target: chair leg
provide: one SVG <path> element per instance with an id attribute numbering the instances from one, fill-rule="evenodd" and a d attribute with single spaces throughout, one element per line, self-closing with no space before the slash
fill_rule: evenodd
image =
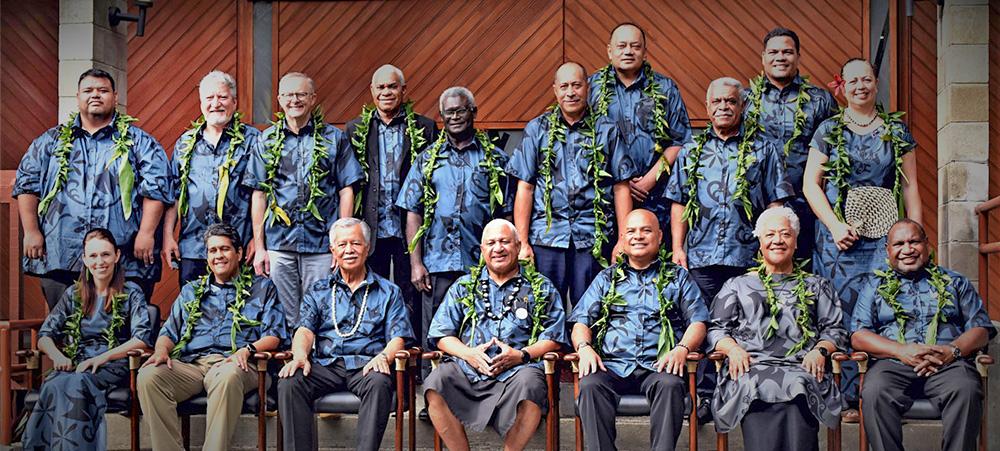
<path id="1" fill-rule="evenodd" d="M 577 451 L 583 451 L 584 445 L 582 427 L 582 422 L 578 414 L 574 414 L 574 420 L 576 444 L 575 448 Z M 574 390 L 574 407 L 579 398 L 579 374 L 577 362 L 572 362 Z"/>
<path id="2" fill-rule="evenodd" d="M 130 410 L 129 414 L 130 424 L 130 451 L 140 451 L 140 431 L 139 422 L 140 408 L 137 393 L 137 371 L 130 367 Z M 130 364 L 132 359 L 130 358 Z"/>
<path id="3" fill-rule="evenodd" d="M 406 362 L 397 358 L 396 363 L 395 379 L 396 385 L 396 399 L 395 437 L 394 443 L 396 451 L 403 451 L 403 437 L 404 409 L 405 397 L 408 392 L 405 382 L 405 378 Z"/>
<path id="4" fill-rule="evenodd" d="M 258 368 L 258 410 L 257 414 L 258 440 L 258 451 L 266 451 L 267 447 L 266 418 L 266 409 L 267 405 L 266 388 L 266 362 L 261 372 Z"/>
<path id="5" fill-rule="evenodd" d="M 558 451 L 559 447 L 559 409 L 558 386 L 558 368 L 555 360 L 545 360 L 544 365 L 546 376 L 549 411 L 546 417 L 546 451 Z"/>
<path id="6" fill-rule="evenodd" d="M 842 447 L 842 424 L 839 416 L 837 419 L 837 427 L 834 429 L 828 429 L 828 451 L 841 451 Z M 840 371 L 834 373 L 834 386 L 839 388 L 840 386 L 841 378 Z"/>
<path id="7" fill-rule="evenodd" d="M 859 414 L 859 451 L 868 451 L 868 444 L 864 422 L 863 399 L 861 395 L 863 389 L 865 378 L 865 372 L 859 372 L 859 379 L 858 400 L 859 404 L 858 408 Z"/>
<path id="8" fill-rule="evenodd" d="M 717 433 L 717 451 L 728 451 L 728 433 Z"/>
<path id="9" fill-rule="evenodd" d="M 416 360 L 415 358 L 408 361 L 408 389 L 409 411 L 408 419 L 409 433 L 409 451 L 416 451 L 416 438 L 415 434 L 416 426 L 416 419 L 418 414 L 415 394 L 416 374 L 420 367 L 415 364 Z"/>
<path id="10" fill-rule="evenodd" d="M 697 432 L 698 428 L 697 407 L 697 403 L 696 382 L 695 378 L 697 366 L 697 361 L 689 361 L 686 366 L 687 371 L 689 395 L 692 403 L 689 415 L 689 447 L 690 451 L 698 451 L 698 436 Z"/>
<path id="11" fill-rule="evenodd" d="M 442 447 L 441 438 L 436 429 L 435 428 L 434 437 L 434 450 L 437 451 L 441 451 Z"/>

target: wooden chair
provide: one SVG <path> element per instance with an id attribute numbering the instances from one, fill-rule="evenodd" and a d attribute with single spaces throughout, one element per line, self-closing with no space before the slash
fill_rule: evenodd
<path id="1" fill-rule="evenodd" d="M 19 392 L 29 393 L 34 390 L 40 379 L 40 354 L 37 350 L 38 331 L 45 319 L 26 319 L 23 320 L 0 321 L 0 381 L 0 445 L 11 445 L 16 421 L 16 400 Z M 21 349 L 26 343 L 29 348 Z M 28 338 L 27 343 L 23 338 Z"/>
<path id="2" fill-rule="evenodd" d="M 987 425 L 988 399 L 988 367 L 994 364 L 994 360 L 991 356 L 981 353 L 975 357 L 976 368 L 980 376 L 983 392 L 982 405 L 983 413 L 980 426 L 979 445 L 979 451 L 987 451 L 988 429 Z M 861 415 L 859 423 L 859 447 L 861 451 L 866 451 L 868 447 L 868 441 L 864 425 L 863 402 L 861 395 L 870 358 L 866 352 L 853 352 L 850 359 L 858 362 L 860 378 L 859 383 L 859 411 Z M 903 415 L 903 419 L 922 420 L 941 420 L 941 411 L 927 399 L 917 397 L 911 407 Z"/>
<path id="3" fill-rule="evenodd" d="M 686 371 L 688 380 L 688 387 L 691 406 L 688 414 L 689 426 L 689 442 L 691 451 L 697 451 L 698 441 L 698 423 L 696 411 L 697 407 L 697 402 L 695 376 L 698 363 L 703 357 L 702 353 L 692 352 L 687 355 Z M 616 410 L 616 416 L 648 416 L 650 412 L 650 406 L 645 396 L 640 394 L 627 394 L 620 396 L 620 400 Z M 579 356 L 575 353 L 565 355 L 564 360 L 570 363 L 573 375 L 574 391 L 574 405 L 578 406 L 580 380 L 579 373 Z M 584 441 L 578 407 L 576 407 L 575 418 L 576 451 L 582 451 L 584 447 Z"/>
<path id="4" fill-rule="evenodd" d="M 408 426 L 409 450 L 414 451 L 416 447 L 415 386 L 415 377 L 419 369 L 417 365 L 422 352 L 418 347 L 395 353 L 395 365 L 394 369 L 396 385 L 395 398 L 395 451 L 401 451 L 404 445 L 403 436 L 404 413 L 409 411 Z M 344 390 L 325 394 L 314 401 L 315 414 L 357 414 L 361 404 L 360 398 L 352 392 Z M 283 434 L 279 410 L 278 414 L 277 433 L 279 439 L 277 450 L 282 451 L 283 447 L 281 440 Z M 286 361 L 292 358 L 291 352 L 281 352 L 274 355 L 274 359 L 278 361 Z"/>
<path id="5" fill-rule="evenodd" d="M 267 447 L 266 426 L 266 413 L 268 409 L 274 410 L 276 403 L 276 399 L 272 393 L 269 397 L 266 387 L 266 383 L 268 364 L 273 358 L 273 353 L 265 352 L 258 352 L 250 357 L 257 373 L 258 389 L 250 391 L 245 397 L 242 412 L 256 414 L 258 418 L 257 424 L 258 450 L 265 451 Z M 141 413 L 137 392 L 137 380 L 138 372 L 144 361 L 150 357 L 153 352 L 147 350 L 134 350 L 129 352 L 130 383 L 129 388 L 133 406 L 130 412 L 131 451 L 140 451 L 140 437 L 139 422 Z M 181 422 L 181 430 L 184 447 L 190 449 L 190 415 L 205 414 L 208 400 L 207 393 L 203 392 L 177 404 L 177 412 Z M 281 438 L 279 433 L 278 439 L 279 447 Z"/>
<path id="6" fill-rule="evenodd" d="M 546 378 L 547 392 L 547 398 L 549 409 L 546 418 L 546 451 L 557 451 L 559 447 L 559 384 L 558 363 L 563 357 L 559 352 L 550 352 L 543 355 L 542 359 Z M 444 355 L 440 350 L 431 352 L 423 353 L 422 358 L 431 362 L 432 370 L 437 368 Z M 442 445 L 441 438 L 435 427 L 434 432 L 434 451 L 442 451 Z"/>
<path id="7" fill-rule="evenodd" d="M 830 355 L 833 377 L 833 381 L 836 388 L 840 386 L 842 370 L 842 363 L 851 358 L 843 352 L 835 352 Z M 838 416 L 837 424 L 836 428 L 827 428 L 827 447 L 828 451 L 840 451 L 842 442 L 841 427 L 841 423 Z M 709 359 L 715 363 L 716 370 L 719 377 L 728 377 L 720 372 L 723 363 L 726 359 L 725 355 L 719 352 L 714 352 L 709 355 Z M 723 433 L 717 432 L 717 449 L 720 451 L 728 451 L 728 433 Z"/>

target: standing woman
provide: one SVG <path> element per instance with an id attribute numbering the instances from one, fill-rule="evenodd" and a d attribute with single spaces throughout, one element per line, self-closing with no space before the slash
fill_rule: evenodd
<path id="1" fill-rule="evenodd" d="M 138 285 L 125 281 L 124 268 L 119 264 L 121 253 L 111 232 L 100 227 L 85 234 L 83 244 L 83 267 L 78 281 L 67 289 L 40 329 L 38 348 L 52 359 L 54 368 L 41 387 L 41 392 L 27 423 L 23 445 L 25 450 L 48 449 L 103 450 L 107 448 L 105 416 L 107 391 L 128 381 L 127 351 L 149 344 L 150 322 L 142 290 Z"/>
<path id="2" fill-rule="evenodd" d="M 859 274 L 868 272 L 885 264 L 885 235 L 893 222 L 904 216 L 921 223 L 921 205 L 916 176 L 916 155 L 912 151 L 916 144 L 906 124 L 899 119 L 902 113 L 885 113 L 876 107 L 877 79 L 869 62 L 861 59 L 851 59 L 842 67 L 843 91 L 848 106 L 821 124 L 813 136 L 803 182 L 803 193 L 820 222 L 816 228 L 816 244 L 813 256 L 813 268 L 816 275 L 830 280 L 841 299 L 845 299 L 844 290 L 849 279 Z M 853 305 L 843 305 L 844 320 L 848 321 L 853 311 Z"/>

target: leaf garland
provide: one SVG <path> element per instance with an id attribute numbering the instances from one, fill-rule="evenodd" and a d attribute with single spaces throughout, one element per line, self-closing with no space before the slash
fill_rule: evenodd
<path id="1" fill-rule="evenodd" d="M 523 270 L 523 277 L 528 281 L 531 288 L 533 298 L 532 327 L 528 343 L 529 347 L 537 342 L 540 335 L 545 329 L 543 320 L 548 319 L 547 313 L 551 299 L 545 287 L 545 279 L 530 260 L 520 260 L 519 262 Z"/>
<path id="2" fill-rule="evenodd" d="M 846 137 L 844 133 L 846 125 L 844 119 L 845 110 L 842 106 L 836 115 L 832 116 L 834 123 L 829 133 L 822 139 L 836 151 L 837 156 L 822 166 L 826 173 L 823 177 L 837 188 L 838 194 L 833 206 L 834 213 L 840 221 L 844 221 L 843 207 L 847 192 L 852 187 L 846 179 L 851 172 L 851 163 L 846 148 Z M 903 156 L 910 144 L 902 138 L 902 118 L 905 112 L 887 113 L 881 105 L 876 105 L 876 112 L 883 121 L 884 132 L 881 136 L 881 141 L 890 143 L 892 147 L 895 178 L 892 192 L 897 202 L 898 219 L 906 217 L 905 204 L 902 190 L 904 181 L 908 182 L 903 170 Z"/>
<path id="3" fill-rule="evenodd" d="M 796 108 L 794 115 L 794 123 L 792 135 L 784 144 L 783 149 L 785 157 L 789 156 L 792 147 L 797 139 L 801 137 L 804 131 L 808 117 L 805 111 L 805 106 L 811 101 L 811 96 L 807 91 L 813 87 L 809 82 L 809 76 L 801 76 L 802 82 L 798 89 L 798 92 L 795 100 Z M 765 84 L 765 76 L 762 74 L 751 80 L 751 92 L 749 100 L 755 108 L 760 108 Z"/>
<path id="4" fill-rule="evenodd" d="M 414 162 L 421 149 L 428 143 L 424 136 L 425 128 L 423 127 L 418 128 L 418 125 L 413 107 L 413 101 L 408 101 L 403 104 L 404 118 L 406 126 L 405 131 L 410 140 L 410 160 L 411 166 Z"/>
<path id="5" fill-rule="evenodd" d="M 665 104 L 669 101 L 667 97 L 661 90 L 660 83 L 656 80 L 655 73 L 648 62 L 644 61 L 641 69 L 645 79 L 645 83 L 642 89 L 643 96 L 652 99 L 654 105 L 651 118 L 653 122 L 654 154 L 660 156 L 664 150 L 662 143 L 673 140 L 669 133 L 670 131 Z M 609 64 L 599 71 L 598 80 L 599 91 L 594 110 L 599 116 L 607 116 L 614 96 L 616 78 L 613 65 Z M 666 172 L 670 168 L 664 165 Z"/>
<path id="6" fill-rule="evenodd" d="M 664 293 L 668 285 L 672 283 L 676 278 L 677 268 L 671 259 L 671 255 L 666 249 L 665 245 L 661 245 L 658 255 L 659 265 L 657 276 L 654 280 L 654 284 L 657 295 L 659 309 L 658 310 L 661 328 L 658 339 L 657 350 L 657 361 L 661 360 L 665 354 L 676 347 L 676 339 L 672 325 L 669 317 L 669 313 L 674 307 L 674 299 L 666 297 Z"/>
<path id="7" fill-rule="evenodd" d="M 687 192 L 687 200 L 683 211 L 682 220 L 686 222 L 689 228 L 693 228 L 700 215 L 700 204 L 698 200 L 698 193 L 697 189 L 699 181 L 705 179 L 700 170 L 701 166 L 701 157 L 704 147 L 708 141 L 710 132 L 707 130 L 694 138 L 695 145 L 688 154 L 686 163 L 683 168 L 687 176 L 685 181 L 685 185 Z"/>
<path id="8" fill-rule="evenodd" d="M 375 105 L 367 104 L 362 107 L 360 118 L 350 139 L 355 155 L 361 167 L 364 178 L 363 184 L 369 183 L 369 167 L 367 159 L 367 140 L 372 120 L 376 111 Z M 356 215 L 361 213 L 363 190 L 359 190 L 355 195 L 354 204 L 354 211 Z"/>
<path id="9" fill-rule="evenodd" d="M 792 292 L 796 300 L 794 306 L 798 313 L 795 317 L 795 321 L 803 337 L 791 348 L 785 353 L 786 357 L 791 356 L 799 352 L 817 336 L 817 332 L 811 328 L 812 320 L 810 306 L 815 305 L 815 293 L 808 289 L 806 280 L 811 274 L 803 270 L 810 260 L 806 259 L 795 264 L 790 277 L 796 282 Z M 779 326 L 778 318 L 781 314 L 781 307 L 775 291 L 776 284 L 772 274 L 768 273 L 761 254 L 758 254 L 756 260 L 759 264 L 749 270 L 757 274 L 766 292 L 766 302 L 770 319 L 765 334 L 765 340 L 773 337 Z"/>
<path id="10" fill-rule="evenodd" d="M 479 166 L 486 170 L 488 177 L 489 199 L 489 209 L 491 214 L 495 211 L 496 207 L 504 205 L 504 195 L 503 190 L 500 185 L 500 178 L 504 176 L 504 169 L 499 166 L 496 160 L 498 151 L 486 132 L 476 130 L 475 138 L 484 152 L 484 158 L 479 162 Z"/>
<path id="11" fill-rule="evenodd" d="M 530 261 L 524 260 L 518 260 L 522 271 L 521 277 L 528 281 L 532 291 L 532 326 L 527 347 L 537 342 L 540 335 L 545 329 L 543 320 L 548 319 L 547 313 L 550 302 L 550 298 L 545 287 L 545 279 Z M 470 332 L 467 346 L 475 346 L 475 335 L 480 319 L 476 304 L 477 283 L 481 278 L 486 265 L 482 256 L 479 263 L 471 267 L 468 278 L 458 284 L 466 290 L 464 295 L 458 299 L 458 303 L 464 308 L 464 315 L 458 331 L 458 338 L 462 337 L 468 325 Z M 488 298 L 482 302 L 490 302 Z"/>
<path id="12" fill-rule="evenodd" d="M 585 138 L 581 146 L 588 156 L 588 166 L 587 171 L 590 176 L 594 194 L 592 213 L 594 217 L 594 241 L 591 251 L 592 256 L 604 267 L 608 267 L 608 262 L 602 253 L 603 245 L 610 241 L 605 230 L 608 224 L 608 216 L 605 209 L 611 205 L 606 196 L 606 189 L 601 186 L 602 179 L 612 177 L 605 169 L 606 163 L 606 157 L 603 146 L 597 138 L 596 125 L 598 115 L 588 115 L 584 120 L 584 124 L 579 133 Z"/>
<path id="13" fill-rule="evenodd" d="M 59 168 L 52 189 L 42 199 L 38 205 L 38 212 L 39 216 L 44 216 L 55 197 L 63 188 L 67 182 L 70 170 L 69 165 L 69 156 L 71 152 L 74 136 L 73 127 L 79 114 L 78 113 L 72 113 L 69 119 L 65 124 L 61 124 L 58 129 L 58 143 L 52 154 L 59 164 Z"/>
<path id="14" fill-rule="evenodd" d="M 80 285 L 77 281 L 74 285 L 74 292 L 71 298 L 73 305 L 73 311 L 67 317 L 63 330 L 65 336 L 64 345 L 62 352 L 68 359 L 75 362 L 82 339 L 82 321 L 86 314 L 83 310 L 82 300 L 80 294 Z M 118 346 L 117 331 L 126 323 L 122 313 L 123 303 L 127 298 L 127 294 L 119 293 L 111 297 L 111 317 L 107 326 L 101 332 L 101 336 L 106 341 L 109 350 Z"/>
<path id="15" fill-rule="evenodd" d="M 278 112 L 276 116 L 276 121 L 271 122 L 272 130 L 264 139 L 271 143 L 266 146 L 264 158 L 265 162 L 265 180 L 260 185 L 265 194 L 268 204 L 265 214 L 265 220 L 270 219 L 268 226 L 272 225 L 275 218 L 279 219 L 287 226 L 291 226 L 291 220 L 286 211 L 278 205 L 277 198 L 273 184 L 279 169 L 285 137 L 285 114 Z M 328 157 L 327 139 L 324 135 L 326 125 L 323 114 L 320 109 L 316 107 L 311 114 L 311 120 L 313 124 L 313 141 L 312 156 L 308 171 L 306 183 L 310 192 L 306 204 L 298 210 L 311 213 L 314 218 L 322 222 L 326 221 L 320 214 L 316 205 L 317 199 L 325 197 L 326 193 L 319 187 L 320 181 L 330 173 L 321 169 L 319 161 Z"/>
<path id="16" fill-rule="evenodd" d="M 553 150 L 555 142 L 566 143 L 567 128 L 560 119 L 561 115 L 559 110 L 558 105 L 552 105 L 547 116 L 549 127 L 546 140 L 540 151 L 540 163 L 538 166 L 538 175 L 542 182 L 541 184 L 543 188 L 542 194 L 546 220 L 546 234 L 551 229 L 553 213 L 552 204 L 552 193 L 554 189 L 553 174 L 555 159 L 554 151 Z"/>
<path id="17" fill-rule="evenodd" d="M 925 334 L 925 340 L 927 344 L 933 345 L 937 343 L 938 330 L 940 322 L 947 322 L 946 318 L 941 313 L 946 306 L 953 305 L 953 294 L 947 289 L 953 280 L 939 266 L 929 262 L 925 268 L 929 276 L 929 284 L 936 289 L 936 311 Z M 907 319 L 913 315 L 906 311 L 898 299 L 898 295 L 901 290 L 901 282 L 897 273 L 891 268 L 886 270 L 874 270 L 874 274 L 882 280 L 881 284 L 877 287 L 876 292 L 893 311 L 894 318 L 898 327 L 897 336 L 897 343 L 905 344 L 905 328 Z"/>
<path id="18" fill-rule="evenodd" d="M 129 150 L 134 143 L 129 133 L 130 124 L 138 119 L 123 113 L 119 112 L 113 124 L 118 136 L 113 136 L 112 153 L 106 165 L 106 170 L 110 169 L 115 160 L 122 159 L 118 169 L 118 183 L 121 197 L 123 213 L 126 220 L 130 218 L 132 213 L 132 193 L 135 181 L 135 173 L 129 158 Z"/>
<path id="19" fill-rule="evenodd" d="M 252 320 L 243 315 L 242 311 L 247 299 L 251 296 L 250 289 L 253 283 L 253 273 L 250 266 L 242 265 L 239 273 L 234 281 L 235 291 L 235 300 L 227 307 L 227 311 L 233 314 L 230 336 L 232 352 L 236 352 L 236 335 L 242 329 L 242 325 L 257 326 L 262 324 L 258 321 Z M 184 323 L 184 331 L 178 341 L 171 350 L 170 357 L 178 360 L 183 349 L 190 342 L 196 324 L 203 314 L 200 308 L 201 303 L 208 288 L 210 273 L 200 277 L 194 286 L 194 294 L 191 299 L 183 304 L 183 311 L 187 314 Z"/>
<path id="20" fill-rule="evenodd" d="M 433 187 L 432 179 L 434 171 L 441 166 L 438 161 L 444 158 L 440 153 L 448 134 L 442 132 L 428 150 L 426 160 L 421 169 L 423 181 L 422 186 L 423 188 L 420 202 L 423 207 L 422 222 L 408 246 L 408 252 L 412 253 L 415 249 L 421 238 L 426 234 L 430 227 L 434 214 L 435 207 L 440 197 Z"/>
<path id="21" fill-rule="evenodd" d="M 627 280 L 624 272 L 625 260 L 624 256 L 619 256 L 618 260 L 611 270 L 612 272 L 609 288 L 601 298 L 599 302 L 600 306 L 598 317 L 590 326 L 593 334 L 593 348 L 599 354 L 603 354 L 603 344 L 607 333 L 610 328 L 611 311 L 614 306 L 627 306 L 627 302 L 621 294 L 617 290 L 617 285 Z"/>
<path id="22" fill-rule="evenodd" d="M 756 161 L 754 146 L 757 134 L 763 132 L 764 128 L 760 121 L 762 87 L 752 86 L 751 91 L 751 99 L 755 99 L 753 106 L 742 120 L 743 136 L 737 147 L 739 153 L 734 157 L 738 163 L 734 176 L 736 180 L 736 187 L 732 196 L 741 203 L 745 214 L 748 221 L 753 222 L 753 205 L 750 199 L 750 186 L 751 182 L 746 176 L 747 171 Z"/>
<path id="23" fill-rule="evenodd" d="M 217 193 L 216 208 L 219 219 L 223 220 L 223 212 L 224 202 L 228 192 L 230 181 L 230 173 L 236 162 L 234 158 L 235 150 L 245 142 L 245 125 L 241 123 L 242 113 L 236 112 L 230 125 L 225 130 L 225 134 L 230 137 L 229 147 L 222 164 L 219 168 L 219 189 Z M 187 189 L 190 177 L 191 163 L 197 139 L 198 132 L 205 126 L 205 116 L 200 116 L 191 125 L 179 149 L 180 169 L 179 194 L 177 204 L 178 219 L 182 218 L 187 212 L 189 208 L 189 202 Z"/>
<path id="24" fill-rule="evenodd" d="M 312 113 L 313 131 L 313 144 L 312 157 L 308 172 L 307 181 L 307 185 L 309 189 L 309 196 L 307 202 L 299 211 L 310 212 L 314 218 L 321 222 L 327 221 L 320 214 L 316 205 L 317 199 L 325 197 L 326 193 L 319 186 L 321 180 L 329 174 L 329 171 L 321 170 L 319 162 L 328 157 L 327 138 L 323 135 L 326 126 L 323 115 L 320 109 L 316 108 Z"/>

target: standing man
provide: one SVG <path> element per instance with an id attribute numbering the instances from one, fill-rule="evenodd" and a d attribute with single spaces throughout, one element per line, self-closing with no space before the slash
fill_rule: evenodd
<path id="1" fill-rule="evenodd" d="M 758 124 L 758 134 L 778 150 L 784 165 L 787 178 L 796 194 L 787 203 L 800 219 L 801 227 L 795 258 L 800 259 L 811 259 L 815 240 L 815 215 L 802 194 L 803 175 L 809 152 L 810 141 L 818 125 L 834 114 L 838 106 L 832 95 L 825 89 L 811 84 L 808 77 L 799 74 L 800 44 L 797 34 L 793 31 L 779 27 L 767 33 L 763 40 L 764 49 L 761 54 L 764 73 L 750 80 L 750 87 L 744 91 L 744 122 Z"/>
<path id="2" fill-rule="evenodd" d="M 184 450 L 176 405 L 204 391 L 208 394 L 204 450 L 227 450 L 243 406 L 245 394 L 257 387 L 257 374 L 248 361 L 255 353 L 276 350 L 287 338 L 284 316 L 273 285 L 269 279 L 254 276 L 252 268 L 243 265 L 243 241 L 234 227 L 225 223 L 216 223 L 208 227 L 203 237 L 210 274 L 200 276 L 183 287 L 155 344 L 155 351 L 138 372 L 138 393 L 146 423 L 150 425 L 151 442 L 155 451 L 170 450 Z"/>
<path id="3" fill-rule="evenodd" d="M 368 225 L 355 217 L 338 219 L 330 229 L 329 240 L 336 266 L 326 277 L 310 286 L 303 301 L 301 317 L 292 342 L 292 359 L 279 371 L 278 406 L 284 431 L 283 446 L 289 450 L 315 450 L 318 444 L 315 430 L 314 401 L 321 396 L 334 391 L 350 390 L 360 398 L 356 449 L 364 451 L 378 450 L 393 403 L 394 378 L 391 374 L 394 355 L 414 338 L 399 288 L 393 283 L 369 270 L 366 265 L 371 237 Z"/>
<path id="4" fill-rule="evenodd" d="M 241 116 L 237 111 L 237 91 L 235 78 L 225 72 L 212 71 L 201 80 L 199 87 L 201 115 L 175 144 L 171 162 L 171 176 L 176 193 L 177 202 L 168 209 L 164 217 L 164 234 L 163 258 L 173 265 L 179 262 L 181 287 L 207 273 L 203 236 L 209 225 L 222 222 L 230 223 L 245 240 L 253 236 L 250 218 L 250 202 L 252 190 L 242 184 L 253 147 L 257 145 L 260 131 L 240 122 Z M 245 258 L 251 262 L 254 248 L 244 241 L 240 246 L 247 250 Z M 174 232 L 178 222 L 180 226 L 179 240 L 175 238 Z"/>
<path id="5" fill-rule="evenodd" d="M 303 73 L 292 72 L 284 75 L 279 83 L 278 101 L 283 111 L 270 128 L 266 129 L 254 152 L 244 184 L 254 190 L 251 205 L 255 252 L 254 267 L 258 275 L 270 276 L 275 284 L 290 328 L 298 324 L 299 305 L 307 287 L 328 275 L 332 257 L 324 243 L 329 224 L 337 218 L 352 216 L 354 184 L 363 179 L 364 175 L 342 131 L 325 122 L 316 102 L 315 83 Z"/>
<path id="6" fill-rule="evenodd" d="M 593 282 L 569 319 L 573 324 L 573 345 L 580 357 L 579 410 L 586 448 L 592 450 L 615 450 L 616 431 L 614 414 L 622 394 L 641 392 L 650 403 L 650 449 L 673 450 L 682 428 L 686 390 L 684 375 L 688 353 L 697 352 L 706 334 L 706 323 L 709 319 L 708 308 L 697 285 L 693 283 L 685 269 L 671 262 L 665 250 L 661 252 L 662 234 L 654 214 L 639 208 L 628 215 L 624 233 L 626 261 L 603 270 Z M 613 302 L 606 310 L 606 302 Z"/>
<path id="7" fill-rule="evenodd" d="M 166 152 L 153 137 L 131 123 L 138 119 L 116 111 L 117 91 L 112 76 L 101 69 L 89 69 L 79 76 L 77 95 L 79 112 L 72 115 L 66 123 L 50 129 L 34 140 L 20 162 L 12 194 L 16 199 L 24 233 L 23 272 L 39 277 L 48 308 L 52 309 L 65 290 L 80 274 L 83 237 L 88 230 L 99 227 L 109 229 L 122 248 L 122 264 L 127 279 L 137 283 L 149 300 L 154 286 L 160 277 L 160 262 L 155 236 L 165 205 L 173 202 Z"/>
<path id="8" fill-rule="evenodd" d="M 403 177 L 407 175 L 416 156 L 434 141 L 436 134 L 436 125 L 433 120 L 414 112 L 412 101 L 407 100 L 407 89 L 403 73 L 397 67 L 387 64 L 382 66 L 373 74 L 370 88 L 374 105 L 365 105 L 360 116 L 347 124 L 346 131 L 356 157 L 366 175 L 355 193 L 354 212 L 363 218 L 375 235 L 371 245 L 369 264 L 374 273 L 390 279 L 390 263 L 392 267 L 392 279 L 402 290 L 404 300 L 408 308 L 416 337 L 423 337 L 421 303 L 413 284 L 409 282 L 411 271 L 405 240 L 406 211 L 396 208 L 395 202 L 401 190 Z"/>
<path id="9" fill-rule="evenodd" d="M 669 172 L 681 146 L 692 138 L 689 117 L 678 87 L 673 80 L 653 70 L 646 58 L 647 50 L 645 32 L 633 23 L 623 23 L 613 28 L 607 49 L 609 64 L 589 77 L 589 103 L 595 114 L 609 116 L 618 126 L 639 172 L 628 184 L 636 207 L 652 211 L 657 216 L 661 229 L 669 233 L 670 201 L 663 196 Z"/>
<path id="10" fill-rule="evenodd" d="M 514 226 L 509 221 L 500 219 L 489 222 L 483 231 L 481 250 L 485 260 L 450 288 L 432 323 L 429 336 L 451 360 L 444 362 L 427 377 L 424 386 L 430 418 L 446 446 L 452 450 L 469 450 L 465 426 L 479 432 L 490 426 L 504 438 L 504 449 L 522 450 L 534 433 L 541 418 L 548 407 L 546 383 L 539 359 L 546 353 L 558 350 L 565 340 L 565 314 L 559 293 L 547 278 L 531 268 L 520 265 L 517 258 L 521 244 Z"/>
<path id="11" fill-rule="evenodd" d="M 527 123 L 520 147 L 514 153 L 507 168 L 508 174 L 518 180 L 514 209 L 514 219 L 522 244 L 519 258 L 535 261 L 540 272 L 553 281 L 560 294 L 568 291 L 569 306 L 575 305 L 594 277 L 607 262 L 604 245 L 613 244 L 616 250 L 620 241 L 614 234 L 612 222 L 618 224 L 617 230 L 623 230 L 624 219 L 632 207 L 628 182 L 636 170 L 617 127 L 608 117 L 593 114 L 586 102 L 588 90 L 585 70 L 577 62 L 566 62 L 557 71 L 552 85 L 558 106 Z"/>
<path id="12" fill-rule="evenodd" d="M 433 144 L 416 158 L 404 182 L 396 206 L 407 210 L 406 233 L 410 254 L 412 284 L 423 293 L 421 330 L 427 331 L 435 311 L 450 286 L 480 260 L 478 244 L 481 231 L 491 219 L 509 215 L 512 203 L 508 195 L 507 179 L 503 172 L 508 156 L 496 147 L 485 133 L 474 128 L 477 107 L 472 93 L 465 87 L 453 87 L 445 90 L 439 98 L 439 105 L 445 128 Z M 427 347 L 426 336 L 422 336 L 422 346 Z"/>
<path id="13" fill-rule="evenodd" d="M 875 359 L 869 366 L 861 396 L 864 424 L 874 451 L 903 450 L 902 416 L 912 404 L 912 396 L 922 393 L 940 409 L 943 423 L 942 451 L 975 450 L 982 417 L 982 385 L 973 358 L 997 333 L 974 286 L 962 275 L 930 262 L 930 247 L 923 227 L 913 220 L 901 219 L 889 230 L 886 246 L 889 268 L 855 277 L 849 285 L 858 289 L 847 291 L 856 296 L 851 338 L 853 349 L 869 353 Z"/>
<path id="14" fill-rule="evenodd" d="M 674 166 L 666 196 L 675 203 L 671 207 L 673 261 L 688 269 L 710 303 L 727 279 L 746 273 L 759 249 L 759 243 L 753 235 L 755 218 L 766 208 L 779 205 L 795 193 L 785 176 L 784 167 L 775 149 L 766 141 L 743 130 L 741 126 L 742 99 L 740 82 L 727 77 L 714 80 L 708 87 L 706 105 L 712 126 L 682 149 Z"/>

